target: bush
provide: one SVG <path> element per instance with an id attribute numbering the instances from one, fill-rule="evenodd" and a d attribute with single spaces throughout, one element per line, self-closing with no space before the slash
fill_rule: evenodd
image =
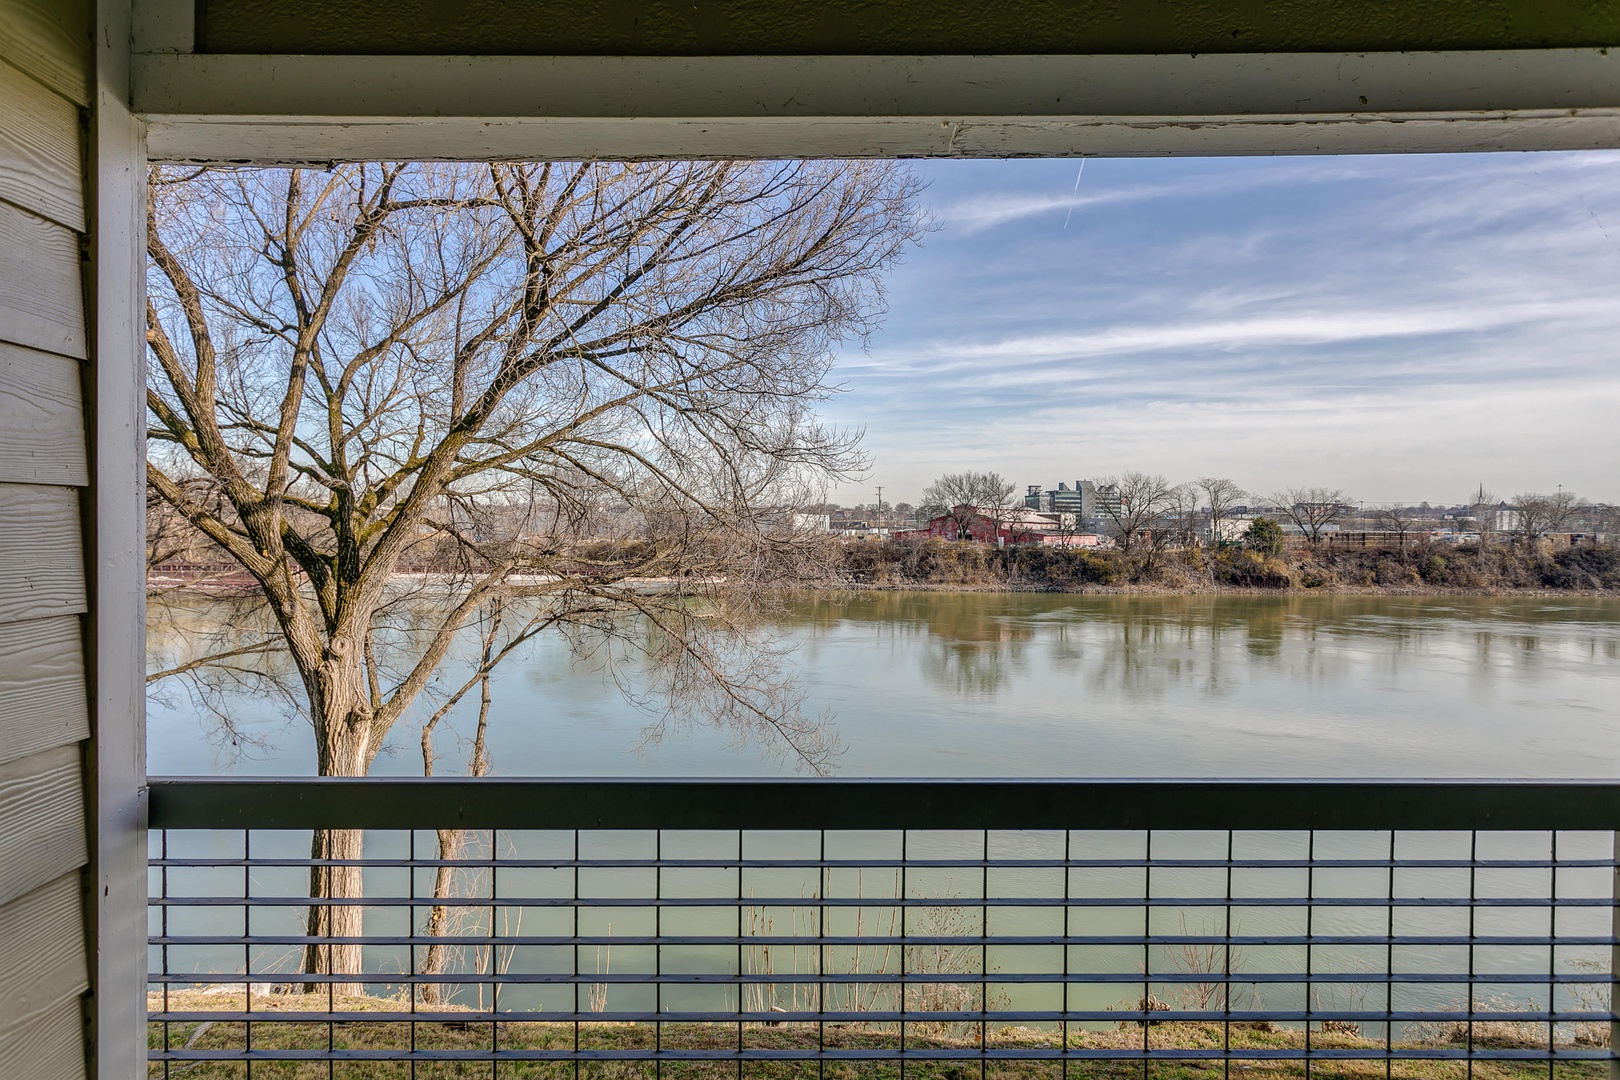
<path id="1" fill-rule="evenodd" d="M 1565 589 L 1609 589 L 1620 588 L 1620 547 L 1610 546 L 1599 547 L 1573 546 L 1558 549 L 1543 566 L 1541 572 L 1542 583 L 1549 587 Z"/>
<path id="2" fill-rule="evenodd" d="M 1008 580 L 1033 587 L 1045 589 L 1064 589 L 1090 584 L 1115 585 L 1122 574 L 1115 553 L 1079 548 L 1055 548 L 1022 546 L 1004 549 L 1000 553 Z"/>
<path id="3" fill-rule="evenodd" d="M 1303 588 L 1312 589 L 1325 587 L 1334 583 L 1335 579 L 1330 569 L 1312 564 L 1300 568 L 1299 583 Z M 1370 572 L 1362 571 L 1362 584 L 1372 584 Z"/>
<path id="4" fill-rule="evenodd" d="M 1247 549 L 1268 557 L 1275 558 L 1280 556 L 1284 549 L 1285 539 L 1283 529 L 1277 521 L 1263 517 L 1257 517 L 1252 522 L 1243 539 L 1243 546 Z"/>
<path id="5" fill-rule="evenodd" d="M 1294 584 L 1293 576 L 1287 565 L 1279 558 L 1265 555 L 1258 551 L 1245 549 L 1224 549 L 1211 560 L 1215 579 L 1218 583 L 1245 588 L 1288 588 Z"/>

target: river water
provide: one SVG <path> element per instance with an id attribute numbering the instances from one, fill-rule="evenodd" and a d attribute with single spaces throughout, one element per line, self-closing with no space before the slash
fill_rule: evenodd
<path id="1" fill-rule="evenodd" d="M 825 714 L 842 747 L 835 770 L 843 776 L 1171 776 L 1608 777 L 1620 770 L 1620 601 L 1590 598 L 1251 596 L 1172 597 L 893 593 L 805 602 L 782 626 L 812 714 Z M 699 727 L 638 749 L 647 722 L 598 666 L 574 659 L 561 640 L 546 640 L 506 663 L 494 685 L 490 737 L 494 771 L 508 775 L 779 775 L 793 762 Z M 269 696 L 229 688 L 213 703 L 231 718 L 231 731 L 181 691 L 159 687 L 149 705 L 149 770 L 154 774 L 307 774 L 314 769 L 307 724 Z M 1399 1001 L 1377 975 L 1390 963 L 1412 973 L 1458 971 L 1455 947 L 1313 947 L 1250 947 L 1242 963 L 1253 970 L 1367 972 L 1369 982 L 1329 986 L 1316 1008 L 1449 1008 L 1458 1002 L 1455 983 L 1403 985 Z M 1308 934 L 1305 907 L 1145 907 L 1124 899 L 1115 907 L 1078 909 L 1064 933 Z M 246 957 L 235 941 L 247 911 L 207 907 L 172 912 L 170 932 L 223 933 L 220 944 L 169 950 L 168 971 L 286 973 L 297 969 L 296 947 L 263 947 Z M 986 947 L 982 970 L 1059 970 L 1067 963 L 1129 977 L 1186 967 L 1172 948 L 1128 945 L 1035 949 Z M 809 949 L 761 962 L 768 949 L 610 948 L 612 969 L 734 973 L 738 970 L 811 971 Z M 154 613 L 151 664 L 158 669 L 185 659 L 192 641 L 242 616 L 230 601 L 195 601 Z M 1157 858 L 1255 857 L 1299 858 L 1303 834 L 1185 834 L 1154 840 Z M 564 983 L 504 989 L 501 1007 L 567 1012 L 599 989 L 607 1010 L 653 1008 L 648 986 Z M 1364 870 L 1315 883 L 1356 896 L 1467 894 L 1467 871 Z M 1002 1009 L 1117 1008 L 1148 990 L 1113 984 L 1004 987 Z M 1606 961 L 1603 949 L 1539 946 L 1481 952 L 1482 971 L 1580 973 Z M 256 932 L 300 933 L 307 876 L 299 869 L 256 868 L 254 893 L 286 898 L 253 916 Z M 813 896 L 823 888 L 866 897 L 892 921 L 902 882 L 890 868 L 840 883 L 815 876 L 761 883 L 762 895 Z M 1142 870 L 1073 872 L 1067 884 L 1019 879 L 1017 895 L 1142 896 Z M 1319 911 L 1315 933 L 1379 935 L 1394 916 L 1380 903 Z M 532 950 L 525 970 L 565 976 L 602 970 L 602 948 Z M 986 926 L 989 935 L 1051 933 L 1062 908 L 1004 909 Z M 975 872 L 936 884 L 944 912 L 975 935 Z M 240 896 L 240 870 L 171 871 L 170 889 Z M 1479 933 L 1546 933 L 1545 908 L 1486 910 Z M 585 911 L 575 932 L 606 916 L 606 934 L 651 933 L 653 907 Z M 1457 934 L 1461 908 L 1401 909 L 1402 933 Z M 373 772 L 418 773 L 417 731 L 402 723 Z M 1403 837 L 1401 857 L 1468 857 L 1467 834 Z M 1545 896 L 1544 871 L 1481 871 L 1480 889 Z M 1531 1009 L 1583 989 L 1515 984 L 1491 992 L 1509 1009 Z M 174 834 L 169 853 L 237 857 L 240 836 Z M 1062 856 L 1065 839 L 1031 834 L 996 839 L 1009 857 Z M 502 858 L 545 858 L 575 841 L 541 835 L 503 839 Z M 470 715 L 458 714 L 438 741 L 442 775 L 464 760 Z M 1352 834 L 1315 857 L 1382 858 L 1388 835 Z M 383 993 L 411 959 L 397 949 L 368 949 L 366 965 Z M 1251 1006 L 1300 1008 L 1303 983 L 1247 987 Z M 704 857 L 738 839 L 675 835 L 665 842 L 663 857 Z M 1547 836 L 1503 837 L 1480 857 L 1545 858 Z M 652 836 L 605 834 L 589 841 L 616 857 L 651 858 Z M 1559 915 L 1559 933 L 1605 933 L 1607 909 L 1590 907 Z M 600 887 L 647 897 L 672 883 L 641 869 Z M 1234 881 L 1181 880 L 1155 875 L 1170 896 L 1221 895 Z M 253 851 L 296 858 L 308 850 L 308 835 L 266 834 Z M 1098 836 L 1095 856 L 1141 858 L 1142 835 Z M 1590 888 L 1607 897 L 1608 871 L 1560 871 L 1559 892 Z M 717 987 L 662 1006 L 728 1010 L 738 1003 Z M 739 916 L 734 903 L 690 924 L 686 932 L 725 933 Z M 1299 895 L 1300 881 L 1254 880 L 1228 895 Z M 859 948 L 815 959 L 815 970 L 869 970 Z M 1607 836 L 1569 838 L 1562 857 L 1607 857 Z M 897 839 L 875 834 L 828 858 L 881 856 Z M 368 835 L 367 854 L 403 856 L 408 834 Z M 791 905 L 746 913 L 794 926 L 814 916 Z M 392 912 L 367 914 L 369 932 L 405 932 Z M 522 872 L 502 870 L 501 896 L 528 895 Z M 455 1003 L 482 1004 L 480 983 L 451 989 Z M 763 992 L 797 1009 L 797 988 L 772 985 Z M 446 682 L 462 682 L 466 657 L 448 663 Z M 720 871 L 719 896 L 745 885 Z M 475 908 L 465 932 L 488 933 Z M 547 910 L 528 908 L 532 934 Z M 976 857 L 975 836 L 956 857 Z M 1180 1001 L 1176 985 L 1151 990 Z"/>
<path id="2" fill-rule="evenodd" d="M 884 593 L 802 603 L 783 626 L 811 714 L 825 717 L 841 748 L 834 770 L 844 776 L 1159 776 L 1608 777 L 1620 773 L 1620 600 L 1582 597 L 1170 596 Z M 651 747 L 640 744 L 649 716 L 633 707 L 599 666 L 575 660 L 562 640 L 547 640 L 508 660 L 495 681 L 489 733 L 493 771 L 508 775 L 779 775 L 794 769 L 767 745 L 734 746 L 729 736 L 700 729 L 680 730 Z M 242 690 L 220 699 L 236 726 L 231 734 L 180 690 L 160 686 L 150 701 L 148 759 L 151 774 L 310 774 L 314 765 L 307 724 L 269 696 Z M 159 668 L 184 655 L 186 628 L 235 617 L 229 600 L 190 604 L 183 620 L 153 619 L 152 664 Z M 402 724 L 373 771 L 407 775 L 421 770 L 416 731 Z M 439 743 L 443 771 L 464 756 L 472 711 L 454 713 Z M 465 661 L 452 659 L 444 682 L 459 683 Z"/>

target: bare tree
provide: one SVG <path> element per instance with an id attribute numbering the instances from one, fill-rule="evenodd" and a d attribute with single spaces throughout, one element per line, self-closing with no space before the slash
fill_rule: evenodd
<path id="1" fill-rule="evenodd" d="M 1189 483 L 1173 486 L 1166 499 L 1166 527 L 1163 531 L 1168 535 L 1173 534 L 1177 545 L 1185 550 L 1197 546 L 1200 520 L 1200 492 L 1196 484 Z"/>
<path id="2" fill-rule="evenodd" d="M 944 474 L 923 491 L 919 511 L 929 517 L 949 516 L 956 529 L 958 539 L 971 539 L 970 525 L 978 510 L 986 510 L 994 519 L 999 530 L 1000 514 L 1011 498 L 1016 486 L 997 472 L 968 472 Z"/>
<path id="3" fill-rule="evenodd" d="M 1560 489 L 1557 493 L 1522 493 L 1513 497 L 1515 532 L 1524 543 L 1533 544 L 1548 534 L 1566 531 L 1571 521 L 1579 515 L 1586 504 L 1572 492 Z"/>
<path id="4" fill-rule="evenodd" d="M 1223 541 L 1221 526 L 1223 522 L 1229 519 L 1234 508 L 1247 498 L 1247 493 L 1233 481 L 1227 478 L 1206 476 L 1197 479 L 1195 486 L 1208 510 L 1211 542 L 1217 544 Z"/>
<path id="5" fill-rule="evenodd" d="M 1117 490 L 1117 499 L 1099 500 L 1101 513 L 1108 523 L 1110 534 L 1123 552 L 1128 553 L 1146 543 L 1151 547 L 1164 528 L 1166 514 L 1170 507 L 1175 488 L 1161 475 L 1129 471 L 1117 477 L 1107 477 L 1097 482 L 1098 488 L 1111 487 Z"/>
<path id="6" fill-rule="evenodd" d="M 199 534 L 166 502 L 148 485 L 146 493 L 146 565 L 149 578 L 160 565 L 188 558 L 198 546 Z"/>
<path id="7" fill-rule="evenodd" d="M 470 677 L 446 698 L 421 727 L 420 742 L 423 776 L 435 776 L 436 757 L 433 740 L 438 726 L 475 687 L 479 695 L 474 734 L 468 762 L 467 775 L 480 778 L 489 772 L 488 725 L 492 700 L 491 679 L 495 666 L 523 641 L 502 639 L 502 624 L 505 612 L 505 598 L 496 598 L 480 614 L 480 650 Z M 425 932 L 434 941 L 424 950 L 419 969 L 423 975 L 439 975 L 445 971 L 450 949 L 443 941 L 457 912 L 442 902 L 454 892 L 455 862 L 465 859 L 470 836 L 466 829 L 436 829 L 437 857 L 433 894 L 437 903 L 430 909 Z M 441 1002 L 441 984 L 430 982 L 421 987 L 422 1000 L 430 1005 Z M 306 955 L 306 969 L 311 964 Z"/>
<path id="8" fill-rule="evenodd" d="M 1342 518 L 1347 513 L 1347 498 L 1343 490 L 1318 487 L 1304 487 L 1283 490 L 1273 496 L 1272 500 L 1282 514 L 1305 534 L 1311 543 L 1317 543 L 1328 526 Z"/>
<path id="9" fill-rule="evenodd" d="M 1397 538 L 1399 549 L 1402 553 L 1406 551 L 1409 539 L 1418 529 L 1420 522 L 1419 516 L 1414 509 L 1397 503 L 1392 503 L 1373 508 L 1371 516 L 1382 531 L 1394 534 Z"/>
<path id="10" fill-rule="evenodd" d="M 1620 530 L 1620 507 L 1613 504 L 1591 504 L 1585 508 L 1585 519 L 1590 532 L 1594 534 L 1593 538 L 1594 542 L 1601 538 L 1603 542 L 1613 543 Z"/>
<path id="11" fill-rule="evenodd" d="M 916 180 L 902 165 L 848 162 L 476 164 L 369 163 L 310 170 L 155 170 L 149 186 L 149 481 L 159 496 L 248 573 L 263 596 L 303 692 L 322 775 L 364 776 L 389 732 L 424 691 L 462 627 L 525 580 L 534 601 L 503 625 L 511 640 L 556 625 L 583 648 L 632 647 L 653 667 L 658 690 L 691 698 L 672 719 L 703 718 L 774 738 L 784 752 L 818 764 L 831 749 L 768 656 L 731 650 L 726 633 L 756 625 L 764 587 L 800 577 L 802 550 L 761 524 L 760 508 L 804 504 L 818 484 L 862 465 L 853 438 L 816 423 L 835 341 L 868 333 L 883 310 L 882 273 L 920 233 Z M 431 604 L 401 604 L 395 571 L 426 547 L 454 565 Z M 358 906 L 312 905 L 310 936 L 359 934 Z M 358 896 L 359 868 L 327 865 L 311 870 L 315 895 Z M 320 860 L 358 860 L 360 832 L 318 832 L 311 853 Z M 358 972 L 359 948 L 340 945 L 308 958 L 311 971 Z M 658 592 L 638 583 L 653 576 L 676 583 Z"/>

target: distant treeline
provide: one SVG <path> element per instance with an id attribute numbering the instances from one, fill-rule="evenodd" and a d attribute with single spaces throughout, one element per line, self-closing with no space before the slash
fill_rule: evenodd
<path id="1" fill-rule="evenodd" d="M 1352 588 L 1467 590 L 1620 590 L 1620 546 L 1494 544 L 1485 546 L 1413 544 L 1403 551 L 1327 546 L 1289 548 L 1275 554 L 1235 546 L 1213 549 L 1194 547 L 1143 554 L 1101 549 L 1018 546 L 999 548 L 972 542 L 933 540 L 921 542 L 864 542 L 844 546 L 844 567 L 854 584 L 883 588 L 942 587 L 1063 591 L 1105 586 L 1190 591 L 1219 588 L 1297 590 Z"/>

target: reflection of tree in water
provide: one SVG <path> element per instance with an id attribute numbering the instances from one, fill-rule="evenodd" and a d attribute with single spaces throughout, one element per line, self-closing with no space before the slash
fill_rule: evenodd
<path id="1" fill-rule="evenodd" d="M 268 606 L 251 596 L 220 597 L 174 591 L 148 597 L 145 642 L 149 700 L 173 710 L 188 702 L 202 721 L 205 735 L 224 763 L 273 754 L 287 726 L 304 714 L 296 697 L 297 675 L 285 651 L 275 646 L 275 627 Z M 250 700 L 269 709 L 243 709 L 242 702 Z"/>
<path id="2" fill-rule="evenodd" d="M 514 654 L 516 672 L 543 656 L 540 674 L 527 670 L 529 686 L 549 695 L 584 692 L 595 702 L 608 690 L 645 718 L 640 747 L 704 726 L 725 734 L 738 746 L 754 745 L 775 753 L 774 736 L 794 762 L 813 771 L 822 768 L 840 749 L 832 713 L 807 708 L 793 656 L 797 644 L 769 625 L 743 642 L 733 636 L 734 623 L 708 616 L 710 610 L 695 600 L 685 611 L 694 626 L 677 635 L 651 617 L 575 618 L 543 635 L 505 636 L 498 647 Z M 287 747 L 289 724 L 309 721 L 298 675 L 278 637 L 269 607 L 254 595 L 213 595 L 178 590 L 149 597 L 147 646 L 148 698 L 178 711 L 187 703 L 224 759 L 271 756 Z M 472 750 L 457 726 L 467 724 L 481 694 L 458 700 L 481 683 L 475 677 L 494 646 L 483 640 L 477 619 L 460 628 L 440 666 L 408 716 L 423 722 L 448 703 L 456 710 L 434 721 L 447 763 L 460 769 Z M 442 623 L 443 595 L 430 585 L 402 577 L 379 608 L 373 632 L 377 671 L 394 673 L 396 656 L 409 660 L 420 652 L 420 639 Z M 502 602 L 507 622 L 524 624 L 548 610 L 547 596 L 520 597 Z M 384 749 L 391 752 L 417 740 L 415 724 L 404 725 Z M 788 705 L 802 722 L 772 723 L 766 714 Z M 599 676 L 597 687 L 573 681 L 581 673 Z M 720 685 L 711 672 L 744 673 Z"/>
<path id="3" fill-rule="evenodd" d="M 1235 694 L 1261 664 L 1285 682 L 1316 687 L 1350 677 L 1354 651 L 1332 647 L 1336 641 L 1377 639 L 1392 676 L 1436 637 L 1438 627 L 1456 629 L 1455 611 L 1433 612 L 1433 601 L 1420 598 L 1249 595 L 1113 596 L 999 594 L 883 593 L 809 601 L 797 611 L 813 637 L 843 622 L 880 624 L 887 630 L 925 637 L 918 665 L 930 683 L 949 693 L 993 696 L 1016 690 L 1020 674 L 1042 657 L 1053 671 L 1082 681 L 1086 697 L 1113 695 L 1141 702 L 1181 690 L 1212 698 Z"/>
<path id="4" fill-rule="evenodd" d="M 1620 660 L 1620 606 L 1603 598 L 1575 598 L 1531 605 L 1475 600 L 1471 614 L 1472 633 L 1466 641 L 1466 657 L 1472 669 L 1468 693 L 1473 701 L 1488 708 L 1506 688 L 1555 684 L 1569 668 Z"/>
<path id="5" fill-rule="evenodd" d="M 804 602 L 794 613 L 809 629 L 811 639 L 843 622 L 880 627 L 882 632 L 919 636 L 917 667 L 927 682 L 943 693 L 990 699 L 1015 687 L 1019 676 L 1028 671 L 1029 647 L 1042 633 L 1042 625 L 1030 619 L 1032 604 L 1038 608 L 1043 598 L 1012 594 L 980 593 L 880 593 L 822 597 Z"/>
<path id="6" fill-rule="evenodd" d="M 949 642 L 936 638 L 930 640 L 919 658 L 919 669 L 930 684 L 942 691 L 962 696 L 990 698 L 1014 687 L 1020 674 L 1027 670 L 1028 660 L 1025 646 L 1029 638 L 1026 633 L 1022 641 L 1009 638 L 1001 642 Z"/>
<path id="7" fill-rule="evenodd" d="M 1282 656 L 1286 627 L 1286 613 L 1279 610 L 1256 610 L 1244 625 L 1246 648 L 1250 656 L 1259 659 L 1276 659 Z"/>

